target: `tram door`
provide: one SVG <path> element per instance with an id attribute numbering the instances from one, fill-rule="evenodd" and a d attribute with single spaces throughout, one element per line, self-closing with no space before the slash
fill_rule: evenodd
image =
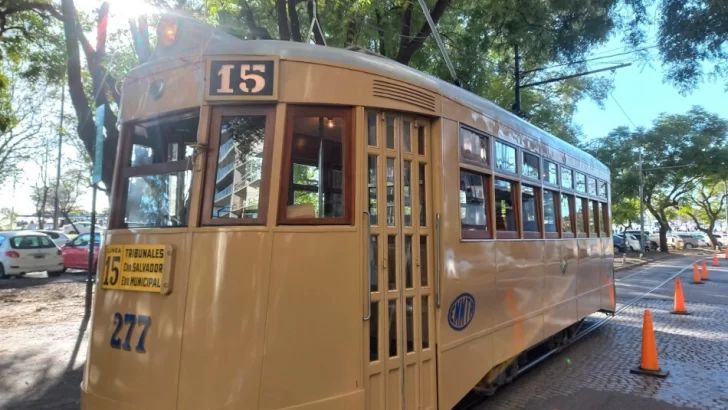
<path id="1" fill-rule="evenodd" d="M 369 241 L 366 252 L 369 256 L 370 317 L 364 321 L 364 335 L 367 408 L 373 410 L 436 409 L 436 373 L 433 256 L 434 219 L 431 204 L 431 139 L 429 119 L 388 112 L 368 111 L 367 116 L 367 170 L 365 227 L 368 218 Z"/>

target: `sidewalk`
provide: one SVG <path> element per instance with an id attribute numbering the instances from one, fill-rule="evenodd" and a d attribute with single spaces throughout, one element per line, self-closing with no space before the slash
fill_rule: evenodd
<path id="1" fill-rule="evenodd" d="M 676 251 L 671 251 L 671 253 L 665 253 L 657 251 L 658 252 L 648 252 L 642 255 L 642 259 L 638 253 L 629 252 L 625 254 L 619 253 L 615 253 L 613 265 L 615 272 L 622 270 L 640 266 L 656 261 L 681 256 L 674 252 Z"/>

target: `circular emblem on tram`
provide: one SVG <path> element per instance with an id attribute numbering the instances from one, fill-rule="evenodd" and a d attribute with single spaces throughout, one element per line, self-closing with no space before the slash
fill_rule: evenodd
<path id="1" fill-rule="evenodd" d="M 473 318 L 475 313 L 475 299 L 470 293 L 463 293 L 456 298 L 451 304 L 448 311 L 448 322 L 451 328 L 457 331 L 460 331 L 464 329 L 469 325 Z"/>

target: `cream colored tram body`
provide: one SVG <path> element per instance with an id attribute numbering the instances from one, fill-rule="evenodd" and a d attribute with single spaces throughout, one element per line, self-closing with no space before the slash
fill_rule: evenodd
<path id="1" fill-rule="evenodd" d="M 298 409 L 302 410 L 383 409 L 450 409 L 474 387 L 491 385 L 501 371 L 513 371 L 514 359 L 530 347 L 570 329 L 588 314 L 615 309 L 607 168 L 592 157 L 462 89 L 379 56 L 346 50 L 279 41 L 242 41 L 195 20 L 167 15 L 160 24 L 160 40 L 150 61 L 132 71 L 123 81 L 120 142 L 114 179 L 110 224 L 99 267 L 88 356 L 82 386 L 82 409 L 95 410 Z"/>

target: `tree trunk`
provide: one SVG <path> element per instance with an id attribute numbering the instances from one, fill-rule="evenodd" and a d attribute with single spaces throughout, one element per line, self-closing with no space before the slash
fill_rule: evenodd
<path id="1" fill-rule="evenodd" d="M 669 252 L 666 235 L 668 231 L 669 227 L 669 225 L 668 224 L 663 222 L 664 221 L 658 221 L 660 225 L 659 235 L 660 239 L 660 251 L 663 252 Z"/>
<path id="2" fill-rule="evenodd" d="M 279 31 L 279 36 L 280 40 L 286 41 L 290 41 L 290 33 L 286 7 L 286 0 L 277 0 L 276 4 L 277 10 L 278 27 Z"/>
<path id="3" fill-rule="evenodd" d="M 290 27 L 291 37 L 294 41 L 301 42 L 303 41 L 301 35 L 299 22 L 296 10 L 296 0 L 288 0 L 288 15 L 290 22 Z"/>

